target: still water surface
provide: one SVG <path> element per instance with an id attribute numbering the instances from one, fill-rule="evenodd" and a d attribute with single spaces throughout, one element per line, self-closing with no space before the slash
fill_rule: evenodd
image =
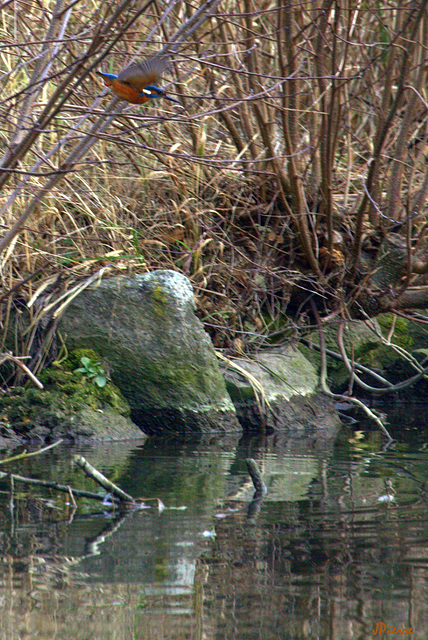
<path id="1" fill-rule="evenodd" d="M 0 638 L 6 640 L 203 640 L 296 640 L 305 639 L 348 640 L 401 637 L 396 629 L 412 629 L 412 638 L 428 639 L 428 430 L 417 417 L 427 413 L 427 405 L 412 409 L 413 426 L 406 410 L 390 427 L 396 440 L 386 451 L 378 434 L 357 423 L 350 432 L 345 429 L 334 446 L 306 448 L 308 443 L 254 439 L 231 442 L 214 441 L 201 445 L 151 440 L 142 445 L 129 443 L 74 449 L 62 446 L 35 458 L 3 465 L 2 469 L 34 477 L 47 478 L 94 491 L 97 487 L 70 463 L 77 451 L 131 495 L 147 499 L 148 508 L 122 515 L 103 510 L 99 503 L 78 499 L 75 513 L 64 494 L 15 484 L 11 509 L 11 486 L 3 481 L 0 487 L 0 541 L 2 553 L 0 593 Z M 269 490 L 263 504 L 251 505 L 253 488 L 244 463 L 247 456 L 257 459 Z M 161 510 L 153 498 L 159 498 L 167 508 Z"/>

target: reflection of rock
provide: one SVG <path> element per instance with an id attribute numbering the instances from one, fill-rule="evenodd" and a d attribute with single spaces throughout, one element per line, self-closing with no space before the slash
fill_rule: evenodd
<path id="1" fill-rule="evenodd" d="M 78 546 L 82 541 L 82 528 L 85 532 L 85 524 L 77 521 L 79 532 L 71 527 L 68 538 L 69 545 L 67 551 L 71 555 L 88 555 L 78 565 L 80 570 L 91 575 L 93 581 L 137 583 L 147 586 L 147 594 L 156 591 L 164 594 L 177 592 L 193 584 L 196 561 L 205 543 L 201 534 L 207 526 L 205 517 L 187 516 L 186 511 L 166 510 L 160 515 L 155 507 L 128 515 L 111 536 L 107 534 L 92 556 L 91 539 L 87 532 L 85 536 L 89 543 L 84 549 Z"/>
<path id="2" fill-rule="evenodd" d="M 91 347 L 101 356 L 109 367 L 112 380 L 119 387 L 131 406 L 133 420 L 148 432 L 199 433 L 240 431 L 234 408 L 226 391 L 211 341 L 196 316 L 192 288 L 189 280 L 175 271 L 156 271 L 149 274 L 132 277 L 114 277 L 84 290 L 69 305 L 61 321 L 61 330 L 69 347 Z"/>
<path id="3" fill-rule="evenodd" d="M 172 441 L 150 438 L 143 447 L 135 450 L 121 479 L 120 485 L 127 493 L 144 498 L 151 509 L 130 513 L 116 528 L 114 523 L 78 519 L 68 528 L 66 554 L 77 557 L 93 553 L 78 564 L 78 570 L 87 572 L 92 576 L 93 581 L 139 583 L 141 592 L 147 595 L 171 595 L 183 593 L 185 589 L 193 586 L 196 561 L 202 551 L 208 544 L 201 532 L 213 527 L 213 514 L 215 507 L 224 497 L 225 486 L 235 451 L 223 451 L 220 444 L 213 443 L 209 448 Z M 159 514 L 155 498 L 160 498 L 167 508 Z M 96 551 L 92 544 L 95 539 L 99 540 Z"/>
<path id="4" fill-rule="evenodd" d="M 313 365 L 297 350 L 291 346 L 286 346 L 280 350 L 260 353 L 255 360 L 235 359 L 231 360 L 232 366 L 226 366 L 224 373 L 228 390 L 235 404 L 239 419 L 245 430 L 250 431 L 274 430 L 279 432 L 284 431 L 301 435 L 310 435 L 316 432 L 322 433 L 328 438 L 336 435 L 340 425 L 340 420 L 332 402 L 317 391 L 318 383 L 318 375 Z"/>
<path id="5" fill-rule="evenodd" d="M 426 586 L 427 580 L 426 551 L 426 502 L 416 498 L 415 481 L 396 475 L 398 464 L 389 470 L 401 492 L 397 491 L 396 502 L 386 503 L 378 500 L 388 487 L 384 456 L 372 456 L 371 462 L 382 469 L 370 469 L 369 457 L 363 454 L 355 459 L 346 457 L 328 461 L 320 457 L 318 477 L 314 477 L 305 496 L 287 494 L 287 485 L 282 497 L 278 492 L 277 501 L 269 501 L 270 491 L 266 496 L 256 522 L 248 523 L 245 509 L 227 513 L 216 525 L 216 539 L 208 558 L 202 557 L 197 566 L 196 581 L 203 588 L 206 602 L 204 626 L 212 630 L 212 638 L 332 638 L 366 638 L 379 620 L 400 628 L 426 629 Z M 297 475 L 306 468 L 293 456 L 276 457 L 273 449 L 258 458 L 268 486 L 272 470 L 286 468 L 289 482 L 295 469 Z"/>
<path id="6" fill-rule="evenodd" d="M 185 638 L 246 638 L 332 638 L 362 638 L 370 637 L 377 620 L 402 628 L 426 629 L 427 542 L 426 501 L 416 479 L 426 480 L 426 451 L 404 453 L 391 450 L 378 454 L 337 452 L 335 459 L 326 448 L 321 455 L 305 457 L 295 454 L 308 448 L 308 439 L 288 439 L 289 453 L 276 449 L 276 437 L 253 437 L 240 442 L 237 450 L 223 451 L 223 438 L 208 449 L 150 438 L 128 458 L 122 455 L 122 445 L 92 447 L 81 452 L 93 462 L 103 465 L 111 453 L 106 472 L 116 473 L 120 466 L 120 485 L 134 495 L 162 498 L 167 506 L 187 506 L 186 510 L 126 512 L 123 521 L 83 514 L 81 508 L 67 525 L 58 509 L 55 521 L 45 499 L 39 501 L 46 514 L 42 519 L 20 499 L 15 511 L 13 536 L 7 535 L 10 530 L 10 509 L 3 509 L 4 539 L 0 609 L 5 638 L 24 637 L 27 629 L 45 629 L 45 636 L 71 640 L 82 637 L 101 638 L 178 639 Z M 240 511 L 225 510 L 224 518 L 212 518 L 223 506 L 224 484 L 237 489 L 250 482 L 244 460 L 250 455 L 256 458 L 270 489 L 255 520 L 249 521 L 244 497 Z M 40 456 L 19 461 L 21 468 L 30 465 L 31 472 L 41 469 L 68 482 L 71 472 L 68 460 L 55 449 L 48 456 L 58 455 L 59 468 Z M 390 478 L 397 491 L 395 503 L 378 502 Z M 216 539 L 204 538 L 201 533 L 215 526 Z M 81 558 L 91 552 L 99 554 Z"/>

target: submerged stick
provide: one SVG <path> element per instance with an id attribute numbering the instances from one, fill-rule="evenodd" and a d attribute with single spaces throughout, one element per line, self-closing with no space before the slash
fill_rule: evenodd
<path id="1" fill-rule="evenodd" d="M 118 497 L 122 501 L 136 503 L 133 497 L 123 491 L 92 466 L 83 456 L 75 455 L 74 458 L 75 463 L 90 477 L 95 480 L 98 484 Z"/>
<path id="2" fill-rule="evenodd" d="M 247 468 L 253 483 L 255 489 L 254 500 L 263 498 L 267 492 L 267 487 L 264 482 L 262 476 L 261 472 L 255 460 L 251 458 L 246 459 Z"/>
<path id="3" fill-rule="evenodd" d="M 70 485 L 62 485 L 55 481 L 50 481 L 26 477 L 18 474 L 0 472 L 0 479 L 4 479 L 10 476 L 14 481 L 18 481 L 27 484 L 36 485 L 54 489 L 61 492 L 69 493 L 70 489 Z M 103 501 L 104 497 L 103 495 L 98 494 L 84 490 L 76 489 L 71 488 L 74 495 L 81 497 L 85 497 L 96 500 Z"/>
<path id="4" fill-rule="evenodd" d="M 13 461 L 24 458 L 32 457 L 40 454 L 46 452 L 46 451 L 55 447 L 62 443 L 64 440 L 60 439 L 54 443 L 42 448 L 32 452 L 25 452 L 15 456 L 8 458 L 0 460 L 0 464 L 4 464 Z"/>

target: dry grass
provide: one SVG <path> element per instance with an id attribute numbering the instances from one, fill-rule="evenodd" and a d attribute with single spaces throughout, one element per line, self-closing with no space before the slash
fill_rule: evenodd
<path id="1" fill-rule="evenodd" d="M 0 71 L 2 82 L 0 145 L 1 229 L 7 232 L 22 217 L 15 234 L 4 241 L 0 277 L 4 293 L 16 286 L 13 294 L 27 300 L 52 276 L 61 275 L 61 287 L 67 287 L 109 264 L 109 273 L 133 273 L 159 268 L 179 269 L 194 282 L 200 312 L 217 345 L 246 349 L 295 331 L 293 322 L 283 318 L 298 286 L 294 313 L 310 291 L 321 292 L 327 314 L 343 309 L 355 293 L 352 283 L 356 275 L 364 235 L 401 223 L 410 241 L 425 225 L 427 110 L 426 81 L 427 3 L 317 2 L 284 5 L 276 1 L 226 0 L 208 12 L 196 32 L 192 20 L 198 9 L 188 0 L 174 5 L 152 2 L 136 11 L 133 2 L 66 4 L 61 0 L 40 4 L 16 1 L 4 7 L 1 24 Z M 93 72 L 98 69 L 117 71 L 135 57 L 159 51 L 166 42 L 173 51 L 173 71 L 165 80 L 168 91 L 182 99 L 183 110 L 165 102 L 140 108 L 113 101 Z"/>

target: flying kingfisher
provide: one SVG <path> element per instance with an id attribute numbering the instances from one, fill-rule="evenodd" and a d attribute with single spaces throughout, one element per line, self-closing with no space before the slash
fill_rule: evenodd
<path id="1" fill-rule="evenodd" d="M 122 70 L 118 75 L 97 71 L 103 78 L 106 86 L 110 88 L 118 97 L 133 104 L 143 104 L 152 99 L 162 97 L 170 101 L 181 104 L 177 99 L 171 97 L 162 89 L 155 85 L 169 65 L 169 60 L 167 56 L 160 54 L 154 56 L 133 64 Z"/>

